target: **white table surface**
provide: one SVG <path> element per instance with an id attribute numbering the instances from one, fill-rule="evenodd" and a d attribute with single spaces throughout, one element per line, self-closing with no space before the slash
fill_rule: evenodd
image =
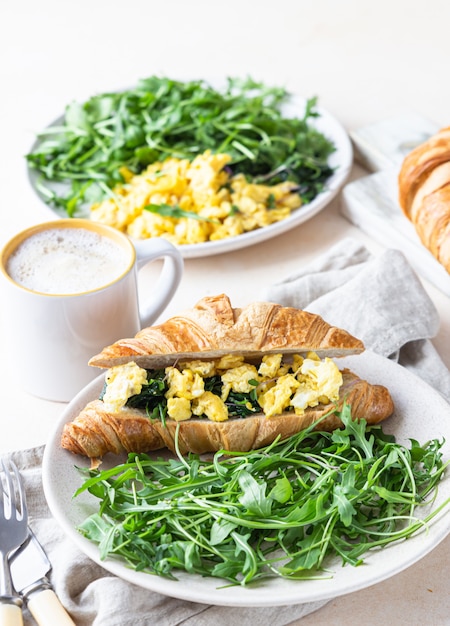
<path id="1" fill-rule="evenodd" d="M 62 2 L 53 0 L 3 2 L 0 11 L 0 179 L 1 183 L 0 246 L 24 227 L 52 217 L 36 198 L 28 185 L 24 157 L 36 132 L 60 114 L 70 100 L 82 100 L 97 92 L 133 85 L 140 78 L 155 74 L 184 78 L 211 78 L 246 75 L 309 97 L 317 94 L 320 104 L 338 118 L 348 131 L 408 111 L 419 113 L 443 126 L 450 124 L 450 82 L 448 78 L 450 4 L 446 1 L 380 0 L 376 3 L 359 0 L 286 0 L 270 1 L 230 0 L 219 4 L 206 0 L 127 0 L 83 0 Z M 279 237 L 243 250 L 204 259 L 187 259 L 182 285 L 163 317 L 195 304 L 203 295 L 226 292 L 237 307 L 259 298 L 264 286 L 287 275 L 346 235 L 363 241 L 374 254 L 382 247 L 341 217 L 338 199 L 312 220 Z M 334 625 L 364 623 L 369 626 L 381 623 L 439 626 L 450 623 L 450 537 L 423 560 L 402 573 L 374 587 L 336 599 L 317 612 L 301 620 L 301 625 Z M 1 420 L 0 453 L 44 444 L 64 405 L 34 398 L 21 391 L 21 383 L 9 375 L 7 355 L 2 352 L 0 363 Z M 446 364 L 450 368 L 450 299 L 423 282 L 441 315 L 441 329 L 433 342 Z M 355 165 L 351 180 L 366 173 Z M 8 329 L 0 326 L 0 346 Z"/>

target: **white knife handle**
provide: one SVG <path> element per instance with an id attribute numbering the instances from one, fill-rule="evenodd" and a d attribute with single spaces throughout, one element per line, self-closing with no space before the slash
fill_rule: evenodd
<path id="1" fill-rule="evenodd" d="M 52 589 L 46 589 L 32 595 L 28 598 L 27 605 L 29 610 L 38 624 L 41 626 L 76 626 L 62 605 L 55 593 Z M 1 623 L 0 621 L 0 626 L 4 626 Z"/>
<path id="2" fill-rule="evenodd" d="M 20 607 L 16 605 L 12 604 L 6 604 L 2 603 L 0 606 L 0 626 L 23 626 L 23 622 L 22 611 Z"/>

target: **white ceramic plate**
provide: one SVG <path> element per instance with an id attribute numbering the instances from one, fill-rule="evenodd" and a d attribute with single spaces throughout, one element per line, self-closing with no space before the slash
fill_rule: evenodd
<path id="1" fill-rule="evenodd" d="M 431 524 L 429 528 L 404 542 L 392 545 L 366 556 L 365 564 L 355 568 L 348 566 L 343 567 L 338 559 L 329 567 L 333 574 L 331 579 L 304 581 L 290 581 L 277 578 L 255 586 L 222 588 L 220 580 L 180 572 L 177 582 L 141 572 L 136 572 L 117 560 L 100 560 L 97 545 L 89 541 L 78 533 L 76 526 L 97 509 L 97 500 L 87 493 L 73 500 L 72 495 L 82 483 L 82 478 L 74 466 L 89 466 L 89 460 L 71 454 L 60 447 L 60 439 L 63 425 L 72 419 L 87 402 L 98 396 L 103 384 L 103 374 L 76 396 L 63 413 L 45 449 L 43 461 L 43 484 L 46 497 L 52 513 L 65 532 L 86 555 L 112 573 L 134 584 L 165 595 L 195 602 L 236 607 L 259 607 L 306 603 L 329 599 L 362 589 L 386 579 L 411 566 L 438 545 L 450 531 L 450 505 L 446 507 L 445 512 Z M 443 449 L 445 459 L 450 458 L 450 432 L 449 405 L 429 386 L 400 366 L 378 355 L 368 351 L 358 356 L 347 357 L 338 361 L 339 365 L 350 367 L 356 373 L 372 382 L 386 385 L 390 390 L 396 406 L 395 414 L 384 423 L 384 431 L 397 435 L 397 441 L 407 444 L 410 437 L 424 443 L 432 438 L 447 439 Z M 450 475 L 440 482 L 438 497 L 432 506 L 437 506 L 450 497 Z M 102 467 L 112 466 L 120 462 L 117 457 L 106 459 Z M 423 517 L 430 511 L 426 507 L 417 513 Z"/>
<path id="2" fill-rule="evenodd" d="M 348 178 L 353 162 L 352 144 L 347 133 L 338 121 L 329 112 L 317 106 L 319 117 L 310 119 L 309 124 L 317 129 L 335 144 L 336 150 L 330 157 L 329 162 L 330 166 L 335 169 L 333 176 L 327 181 L 326 189 L 311 202 L 292 212 L 288 218 L 265 227 L 230 238 L 218 241 L 183 245 L 179 246 L 184 258 L 192 258 L 203 257 L 237 250 L 269 239 L 286 232 L 310 219 L 326 207 L 337 194 Z M 53 208 L 45 203 L 36 185 L 38 174 L 34 169 L 28 168 L 29 179 L 33 188 L 47 208 L 55 217 L 68 217 L 62 210 Z M 302 116 L 306 102 L 305 98 L 295 97 L 284 109 L 286 116 Z M 76 217 L 88 217 L 90 210 L 86 209 L 77 213 Z M 52 125 L 59 125 L 63 118 L 59 117 Z M 33 152 L 39 144 L 38 139 L 31 148 Z"/>

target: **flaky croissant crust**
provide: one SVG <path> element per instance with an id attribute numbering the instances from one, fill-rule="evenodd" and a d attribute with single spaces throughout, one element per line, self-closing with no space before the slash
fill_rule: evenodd
<path id="1" fill-rule="evenodd" d="M 192 308 L 158 325 L 142 329 L 134 338 L 122 339 L 104 348 L 102 352 L 90 359 L 89 365 L 107 368 L 134 360 L 139 366 L 151 370 L 173 364 L 174 359 L 215 358 L 237 352 L 247 357 L 264 353 L 280 351 L 285 354 L 312 351 L 332 357 L 361 353 L 364 349 L 363 343 L 344 330 L 330 325 L 319 316 L 305 311 L 268 302 L 255 302 L 243 308 L 233 308 L 227 295 L 222 294 L 203 298 Z"/>
<path id="2" fill-rule="evenodd" d="M 403 161 L 398 177 L 399 191 L 399 203 L 404 213 L 413 224 L 423 244 L 444 267 L 450 274 L 450 127 L 446 127 L 415 148 Z"/>
<path id="3" fill-rule="evenodd" d="M 150 420 L 142 410 L 125 407 L 117 413 L 108 412 L 101 400 L 95 400 L 89 403 L 74 420 L 64 426 L 61 442 L 62 447 L 71 452 L 98 460 L 108 453 L 145 452 L 166 448 L 175 451 L 176 429 L 179 425 L 178 443 L 181 454 L 189 452 L 200 454 L 220 450 L 246 451 L 263 447 L 270 444 L 279 436 L 284 439 L 304 429 L 334 409 L 342 407 L 344 400 L 350 404 L 353 419 L 365 419 L 370 424 L 376 424 L 390 416 L 395 408 L 389 392 L 383 385 L 371 385 L 348 370 L 343 370 L 343 381 L 338 402 L 307 409 L 302 416 L 291 412 L 269 418 L 262 414 L 241 418 L 233 418 L 223 422 L 214 422 L 207 419 L 192 418 L 181 422 L 167 419 L 165 425 L 158 420 Z M 317 426 L 322 430 L 331 431 L 342 425 L 337 413 L 331 413 Z"/>

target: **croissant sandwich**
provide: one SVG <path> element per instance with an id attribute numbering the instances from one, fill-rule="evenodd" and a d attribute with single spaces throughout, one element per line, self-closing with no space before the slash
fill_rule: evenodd
<path id="1" fill-rule="evenodd" d="M 399 175 L 399 203 L 404 213 L 413 224 L 423 244 L 443 266 L 450 274 L 450 127 L 441 130 L 426 141 L 418 146 L 404 159 Z"/>
<path id="2" fill-rule="evenodd" d="M 159 325 L 143 329 L 133 338 L 117 341 L 90 360 L 91 365 L 108 368 L 101 397 L 92 401 L 64 428 L 61 443 L 64 449 L 96 460 L 108 453 L 143 452 L 164 448 L 200 454 L 220 450 L 246 451 L 268 445 L 278 437 L 289 437 L 321 418 L 320 429 L 332 430 L 342 425 L 336 412 L 345 402 L 350 403 L 353 419 L 364 418 L 369 423 L 378 423 L 393 413 L 393 404 L 389 391 L 383 386 L 370 384 L 348 370 L 340 370 L 332 358 L 361 353 L 364 349 L 363 343 L 344 330 L 327 324 L 321 317 L 305 311 L 266 302 L 258 302 L 241 309 L 233 308 L 226 295 L 203 298 L 195 307 Z"/>

